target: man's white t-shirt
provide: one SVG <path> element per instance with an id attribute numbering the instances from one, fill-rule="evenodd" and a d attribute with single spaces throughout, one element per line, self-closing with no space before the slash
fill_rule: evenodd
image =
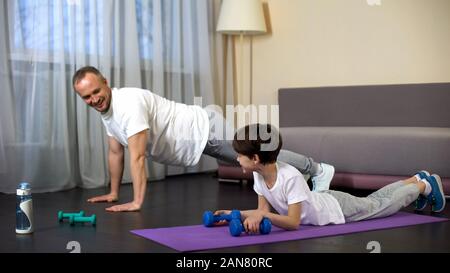
<path id="1" fill-rule="evenodd" d="M 270 190 L 265 183 L 263 176 L 256 172 L 253 172 L 254 180 L 254 190 L 258 195 L 262 195 L 280 215 L 287 215 L 288 211 L 288 205 L 301 202 L 301 224 L 310 225 L 345 224 L 345 218 L 338 202 L 332 195 L 322 192 L 311 192 L 302 174 L 294 167 L 283 162 L 276 162 L 277 170 L 277 178 L 273 187 Z"/>
<path id="2" fill-rule="evenodd" d="M 136 88 L 113 88 L 111 105 L 108 111 L 101 115 L 103 123 L 109 136 L 113 137 L 125 147 L 128 147 L 128 138 L 140 132 L 148 129 L 148 135 L 147 156 L 159 163 L 174 165 L 191 166 L 197 164 L 206 145 L 209 133 L 209 120 L 207 112 L 199 106 L 182 104 L 171 101 L 155 94 L 148 90 Z"/>

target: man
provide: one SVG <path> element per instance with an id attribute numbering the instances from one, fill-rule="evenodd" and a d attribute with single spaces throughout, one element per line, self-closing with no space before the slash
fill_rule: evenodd
<path id="1" fill-rule="evenodd" d="M 196 165 L 203 153 L 234 164 L 238 156 L 231 146 L 232 140 L 221 139 L 212 133 L 214 120 L 217 120 L 217 113 L 209 113 L 204 109 L 195 105 L 187 105 L 168 100 L 147 90 L 136 88 L 110 88 L 106 79 L 96 68 L 88 66 L 80 69 L 73 76 L 72 83 L 75 90 L 85 103 L 101 113 L 101 117 L 107 133 L 109 146 L 108 157 L 109 169 L 111 180 L 111 190 L 109 194 L 90 198 L 88 202 L 118 202 L 120 182 L 122 178 L 124 166 L 124 148 L 128 147 L 130 156 L 130 169 L 133 182 L 133 202 L 108 207 L 106 211 L 139 211 L 145 198 L 147 176 L 145 170 L 145 163 L 146 157 L 151 157 L 154 161 L 165 164 L 188 166 Z M 328 189 L 334 173 L 334 167 L 327 164 L 314 162 L 311 158 L 285 150 L 280 150 L 279 160 L 292 165 L 305 174 L 310 174 L 316 191 Z"/>

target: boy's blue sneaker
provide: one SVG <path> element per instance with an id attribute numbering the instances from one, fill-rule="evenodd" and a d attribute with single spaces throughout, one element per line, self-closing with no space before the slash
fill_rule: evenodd
<path id="1" fill-rule="evenodd" d="M 428 171 L 424 170 L 421 171 L 415 174 L 416 175 L 419 177 L 419 180 L 423 179 L 431 175 L 430 174 Z"/>
<path id="2" fill-rule="evenodd" d="M 428 201 L 432 206 L 432 211 L 435 212 L 441 212 L 445 207 L 446 202 L 445 197 L 443 190 L 441 179 L 437 174 L 434 174 L 431 176 L 426 177 L 426 179 L 430 184 L 432 188 L 431 192 L 428 196 Z"/>
<path id="3" fill-rule="evenodd" d="M 420 194 L 418 198 L 416 199 L 415 204 L 415 210 L 419 210 L 420 211 L 424 209 L 427 205 L 428 201 L 428 198 L 421 194 Z M 429 176 L 430 176 L 429 172 L 423 170 L 415 174 L 418 176 L 419 180 L 423 179 Z"/>

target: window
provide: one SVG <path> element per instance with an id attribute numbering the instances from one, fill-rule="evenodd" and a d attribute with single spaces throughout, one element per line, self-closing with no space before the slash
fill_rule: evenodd
<path id="1" fill-rule="evenodd" d="M 107 20 L 111 15 L 103 13 L 107 10 L 104 5 L 128 5 L 120 1 L 114 2 L 107 0 L 67 0 L 59 1 L 47 0 L 19 0 L 13 3 L 14 16 L 12 45 L 13 60 L 28 60 L 32 59 L 38 61 L 51 61 L 51 54 L 59 53 L 82 52 L 86 54 L 103 55 L 105 46 L 110 46 L 112 42 L 103 40 L 107 37 L 113 39 L 115 31 Z M 152 53 L 152 0 L 135 0 L 137 32 L 141 59 L 150 60 Z M 106 35 L 105 31 L 111 31 L 110 35 Z M 119 11 L 123 11 L 122 7 L 118 6 Z M 114 44 L 111 52 L 114 54 Z"/>

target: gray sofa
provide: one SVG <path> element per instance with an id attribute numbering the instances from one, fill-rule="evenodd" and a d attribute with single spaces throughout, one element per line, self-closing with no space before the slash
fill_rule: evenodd
<path id="1" fill-rule="evenodd" d="M 444 190 L 448 196 L 450 192 L 450 83 L 433 83 L 431 84 L 417 84 L 300 88 L 283 88 L 279 90 L 280 128 L 284 142 L 283 148 L 310 156 L 318 162 L 326 162 L 335 166 L 336 172 L 331 187 L 347 187 L 374 190 L 394 181 L 410 176 L 419 170 L 425 169 L 442 177 Z M 238 180 L 240 169 L 219 162 L 219 178 L 224 177 L 233 172 Z M 249 179 L 242 174 L 241 179 Z"/>

